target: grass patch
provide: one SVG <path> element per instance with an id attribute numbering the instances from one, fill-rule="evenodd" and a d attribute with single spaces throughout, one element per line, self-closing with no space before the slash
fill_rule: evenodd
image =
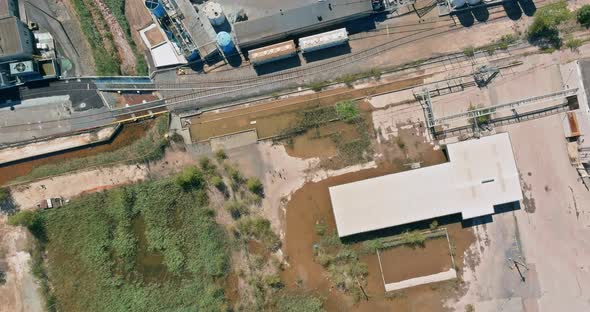
<path id="1" fill-rule="evenodd" d="M 581 39 L 570 38 L 566 40 L 565 46 L 573 52 L 579 52 L 579 48 L 582 46 L 583 42 Z"/>
<path id="2" fill-rule="evenodd" d="M 156 119 L 153 129 L 150 129 L 146 135 L 127 146 L 117 150 L 88 157 L 72 159 L 67 160 L 53 164 L 48 164 L 34 168 L 29 174 L 20 177 L 14 180 L 16 182 L 21 182 L 46 177 L 63 174 L 69 172 L 99 166 L 103 166 L 126 162 L 131 163 L 138 163 L 157 160 L 163 156 L 168 142 L 165 136 L 168 127 L 167 120 L 167 116 L 161 116 Z"/>
<path id="3" fill-rule="evenodd" d="M 466 56 L 471 57 L 473 57 L 475 55 L 476 49 L 475 47 L 471 46 L 464 48 L 463 52 Z"/>
<path id="4" fill-rule="evenodd" d="M 345 100 L 339 102 L 335 104 L 335 109 L 337 114 L 340 119 L 346 122 L 352 122 L 359 117 L 359 110 L 354 101 L 352 100 Z"/>
<path id="5" fill-rule="evenodd" d="M 329 85 L 331 84 L 327 81 L 320 81 L 318 82 L 313 82 L 309 83 L 306 87 L 316 92 L 318 92 Z"/>
<path id="6" fill-rule="evenodd" d="M 322 301 L 318 298 L 314 296 L 299 294 L 285 294 L 278 297 L 275 308 L 277 312 L 320 312 L 324 311 Z"/>
<path id="7" fill-rule="evenodd" d="M 39 256 L 33 255 L 33 272 L 46 270 L 48 274 L 34 273 L 60 287 L 52 287 L 50 292 L 51 304 L 56 311 L 216 311 L 226 309 L 227 304 L 223 292 L 223 281 L 229 269 L 228 250 L 225 233 L 214 221 L 214 214 L 209 210 L 206 193 L 202 185 L 187 189 L 178 186 L 173 179 L 147 182 L 84 196 L 73 200 L 64 208 L 36 212 L 32 215 L 19 213 L 12 218 L 12 222 L 29 226 L 39 244 Z M 157 254 L 156 263 L 146 261 L 150 254 Z M 155 269 L 158 278 L 148 279 Z M 136 227 L 137 220 L 141 220 L 142 227 Z M 47 259 L 43 261 L 42 256 L 46 251 Z"/>
<path id="8" fill-rule="evenodd" d="M 278 236 L 272 231 L 270 223 L 267 219 L 262 218 L 258 217 L 248 217 L 240 219 L 237 225 L 237 228 L 241 234 L 245 237 L 249 239 L 254 239 L 264 244 L 268 249 L 274 251 L 281 247 L 281 242 Z"/>

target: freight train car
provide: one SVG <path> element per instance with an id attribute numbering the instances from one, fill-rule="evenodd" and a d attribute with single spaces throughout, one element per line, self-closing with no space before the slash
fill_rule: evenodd
<path id="1" fill-rule="evenodd" d="M 297 54 L 297 50 L 294 41 L 290 40 L 291 41 L 287 41 L 263 47 L 256 49 L 250 50 L 248 54 L 250 62 L 255 66 L 264 64 L 280 60 L 291 57 Z"/>
<path id="2" fill-rule="evenodd" d="M 341 28 L 336 30 L 335 30 L 301 38 L 299 40 L 299 46 L 302 52 L 305 53 L 311 52 L 327 48 L 344 44 L 348 42 L 348 34 L 346 28 Z"/>

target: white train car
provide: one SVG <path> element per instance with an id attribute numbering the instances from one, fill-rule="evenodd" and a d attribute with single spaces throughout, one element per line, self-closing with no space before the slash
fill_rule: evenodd
<path id="1" fill-rule="evenodd" d="M 344 44 L 348 42 L 348 33 L 345 27 L 339 29 L 310 36 L 301 38 L 299 40 L 299 47 L 303 53 L 311 52 L 327 48 Z"/>
<path id="2" fill-rule="evenodd" d="M 284 59 L 292 56 L 298 53 L 294 41 L 290 40 L 291 41 L 287 41 L 251 50 L 248 52 L 249 60 L 254 66 L 276 61 Z"/>

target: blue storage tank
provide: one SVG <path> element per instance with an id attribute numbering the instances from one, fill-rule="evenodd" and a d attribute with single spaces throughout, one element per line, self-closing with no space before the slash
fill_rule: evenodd
<path id="1" fill-rule="evenodd" d="M 224 31 L 222 31 L 217 34 L 217 43 L 224 53 L 225 54 L 229 54 L 234 51 L 235 48 L 231 38 L 230 34 Z"/>
<path id="2" fill-rule="evenodd" d="M 160 0 L 145 0 L 145 4 L 147 8 L 151 11 L 154 16 L 159 19 L 167 15 L 164 7 L 159 1 Z"/>
<path id="3" fill-rule="evenodd" d="M 200 55 L 199 57 L 199 52 L 196 50 L 194 50 L 190 55 L 186 57 L 187 61 L 191 62 L 199 59 Z"/>

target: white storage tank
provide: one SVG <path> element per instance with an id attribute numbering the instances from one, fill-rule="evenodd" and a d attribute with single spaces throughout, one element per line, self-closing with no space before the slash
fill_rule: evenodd
<path id="1" fill-rule="evenodd" d="M 299 47 L 303 53 L 316 51 L 318 50 L 327 48 L 347 43 L 348 41 L 348 34 L 346 28 L 339 29 L 311 36 L 305 37 L 299 39 Z"/>
<path id="2" fill-rule="evenodd" d="M 466 5 L 466 0 L 451 0 L 451 6 L 455 9 L 460 8 Z"/>
<path id="3" fill-rule="evenodd" d="M 477 5 L 481 3 L 482 0 L 467 0 L 468 4 L 471 6 Z"/>
<path id="4" fill-rule="evenodd" d="M 225 16 L 223 12 L 221 4 L 212 1 L 208 1 L 205 5 L 203 9 L 205 13 L 205 14 L 211 23 L 211 24 L 215 26 L 219 26 L 223 24 L 225 21 Z"/>

